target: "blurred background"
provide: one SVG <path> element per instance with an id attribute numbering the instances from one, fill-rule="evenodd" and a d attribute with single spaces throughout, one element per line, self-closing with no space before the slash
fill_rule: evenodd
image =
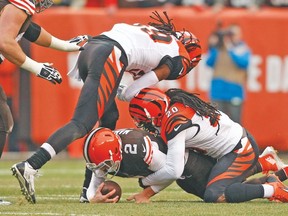
<path id="1" fill-rule="evenodd" d="M 173 87 L 182 88 L 191 92 L 199 93 L 202 99 L 209 100 L 210 83 L 213 76 L 213 69 L 206 64 L 207 54 L 210 48 L 208 41 L 212 33 L 225 31 L 227 26 L 234 24 L 240 26 L 243 39 L 252 52 L 250 58 L 244 85 L 245 91 L 245 98 L 243 102 L 242 125 L 248 129 L 256 139 L 261 149 L 271 145 L 280 152 L 288 152 L 288 114 L 287 110 L 288 98 L 288 0 L 232 0 L 228 1 L 194 0 L 54 0 L 54 6 L 42 13 L 33 16 L 34 21 L 56 36 L 62 39 L 68 39 L 81 34 L 97 35 L 108 30 L 116 23 L 124 22 L 129 24 L 138 23 L 146 24 L 151 21 L 150 16 L 155 9 L 160 13 L 167 10 L 168 16 L 172 18 L 177 30 L 183 30 L 183 28 L 192 32 L 200 39 L 203 51 L 202 59 L 199 65 L 185 77 L 176 81 L 162 81 L 158 86 L 164 90 Z M 21 45 L 27 54 L 39 62 L 53 62 L 55 67 L 62 73 L 63 81 L 61 85 L 55 86 L 28 73 L 22 72 L 7 61 L 0 66 L 0 82 L 8 97 L 8 101 L 13 113 L 15 124 L 12 134 L 8 138 L 3 156 L 9 152 L 25 152 L 34 150 L 45 141 L 52 132 L 64 124 L 71 118 L 82 83 L 68 78 L 67 73 L 74 65 L 77 53 L 67 53 L 50 50 L 30 44 L 23 38 Z M 117 101 L 120 112 L 120 118 L 117 124 L 117 128 L 134 127 L 127 108 L 128 103 Z M 67 151 L 71 157 L 82 157 L 82 140 L 77 140 L 68 147 Z"/>

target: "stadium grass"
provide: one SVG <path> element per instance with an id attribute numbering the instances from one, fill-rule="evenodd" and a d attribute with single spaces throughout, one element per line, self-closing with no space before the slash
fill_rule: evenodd
<path id="1" fill-rule="evenodd" d="M 112 178 L 119 183 L 122 188 L 123 194 L 120 202 L 115 204 L 83 204 L 78 202 L 84 175 L 84 159 L 55 159 L 46 164 L 41 170 L 40 174 L 43 174 L 35 181 L 37 204 L 29 204 L 21 194 L 17 179 L 11 175 L 10 167 L 20 160 L 4 160 L 0 161 L 0 198 L 12 202 L 10 206 L 0 206 L 0 215 L 59 215 L 84 216 L 88 215 L 103 216 L 144 216 L 193 215 L 213 215 L 226 216 L 237 215 L 246 216 L 269 215 L 286 216 L 288 212 L 288 203 L 278 203 L 270 202 L 265 199 L 258 199 L 244 203 L 234 204 L 215 204 L 205 203 L 195 196 L 185 193 L 175 184 L 173 184 L 159 194 L 152 198 L 150 204 L 136 204 L 125 200 L 128 196 L 141 190 L 138 186 L 137 179 L 125 179 L 116 177 Z M 287 162 L 288 157 L 285 155 L 285 161 Z M 284 183 L 288 184 L 288 180 Z"/>

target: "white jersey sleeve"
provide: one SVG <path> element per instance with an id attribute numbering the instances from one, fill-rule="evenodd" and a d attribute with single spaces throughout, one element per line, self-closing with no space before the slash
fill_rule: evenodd
<path id="1" fill-rule="evenodd" d="M 105 181 L 105 178 L 104 177 L 102 178 L 96 176 L 94 172 L 93 171 L 92 177 L 90 181 L 89 187 L 88 187 L 86 195 L 87 195 L 87 199 L 88 199 L 90 203 L 91 201 L 94 197 L 95 197 L 97 188 L 98 188 L 101 183 Z"/>
<path id="2" fill-rule="evenodd" d="M 185 141 L 186 131 L 184 130 L 168 142 L 168 150 L 165 165 L 160 169 L 154 173 L 142 179 L 143 184 L 151 186 L 152 190 L 156 193 L 157 193 L 165 188 L 175 181 L 176 179 L 180 178 L 180 177 L 183 172 L 185 164 L 184 158 L 185 154 Z"/>
<path id="3" fill-rule="evenodd" d="M 9 0 L 10 3 L 14 5 L 18 8 L 23 10 L 29 15 L 33 15 L 35 12 L 35 5 L 32 0 Z"/>

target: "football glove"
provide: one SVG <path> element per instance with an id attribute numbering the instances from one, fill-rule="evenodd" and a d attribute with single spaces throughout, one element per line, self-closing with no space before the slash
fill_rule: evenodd
<path id="1" fill-rule="evenodd" d="M 122 101 L 127 101 L 125 97 L 125 93 L 127 89 L 128 86 L 120 83 L 119 87 L 118 85 L 117 94 L 117 98 Z"/>
<path id="2" fill-rule="evenodd" d="M 62 81 L 62 78 L 60 73 L 59 73 L 57 69 L 54 68 L 47 64 L 43 64 L 43 66 L 41 70 L 37 75 L 39 77 L 47 80 L 54 84 L 58 83 L 59 85 Z"/>
<path id="3" fill-rule="evenodd" d="M 69 44 L 70 43 L 78 45 L 83 42 L 88 40 L 89 38 L 89 36 L 87 35 L 80 35 L 78 36 L 73 38 L 69 40 Z M 84 48 L 82 46 L 78 49 L 80 50 L 83 50 Z"/>

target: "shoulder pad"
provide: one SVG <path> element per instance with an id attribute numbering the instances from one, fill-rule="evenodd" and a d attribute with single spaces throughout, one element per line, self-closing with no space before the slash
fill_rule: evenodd
<path id="1" fill-rule="evenodd" d="M 168 110 L 163 118 L 162 122 L 161 131 L 161 135 L 162 139 L 166 142 L 170 140 L 176 136 L 177 134 L 186 129 L 192 126 L 192 124 L 191 120 L 193 116 L 196 112 L 191 108 L 180 103 L 174 103 Z"/>

